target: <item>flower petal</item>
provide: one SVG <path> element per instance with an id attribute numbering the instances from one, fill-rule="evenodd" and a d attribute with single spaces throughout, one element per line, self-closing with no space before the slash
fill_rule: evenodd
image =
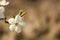
<path id="1" fill-rule="evenodd" d="M 13 31 L 15 29 L 15 25 L 10 25 L 9 29 L 11 30 L 9 31 Z"/>
<path id="2" fill-rule="evenodd" d="M 4 13 L 5 9 L 2 5 L 0 8 L 0 13 Z"/>
<path id="3" fill-rule="evenodd" d="M 22 21 L 19 23 L 21 27 L 22 28 L 27 24 L 23 21 Z"/>
<path id="4" fill-rule="evenodd" d="M 4 6 L 9 4 L 10 3 L 5 1 L 7 0 L 2 0 L 1 2 L 0 0 L 0 5 L 3 5 Z"/>
<path id="5" fill-rule="evenodd" d="M 10 4 L 8 3 L 10 2 L 6 2 L 6 5 Z"/>
<path id="6" fill-rule="evenodd" d="M 4 13 L 5 9 L 2 5 L 0 8 L 0 18 L 5 18 Z"/>
<path id="7" fill-rule="evenodd" d="M 14 24 L 15 20 L 14 22 L 15 19 L 13 18 L 11 18 L 8 20 L 9 24 Z"/>
<path id="8" fill-rule="evenodd" d="M 15 19 L 18 23 L 19 22 L 23 19 L 18 15 L 16 15 Z"/>
<path id="9" fill-rule="evenodd" d="M 15 30 L 18 34 L 19 33 L 21 32 L 21 28 L 20 27 L 16 27 Z"/>

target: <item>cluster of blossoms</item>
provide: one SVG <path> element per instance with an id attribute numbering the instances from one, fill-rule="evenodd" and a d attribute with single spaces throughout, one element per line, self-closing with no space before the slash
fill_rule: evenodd
<path id="1" fill-rule="evenodd" d="M 22 16 L 24 16 L 25 12 L 22 10 L 20 10 L 18 15 L 15 16 L 15 18 L 10 18 L 8 21 L 8 23 L 11 25 L 9 27 L 10 31 L 17 31 L 15 32 L 20 33 L 22 28 L 25 26 L 25 22 L 22 20 Z M 3 18 L 5 18 L 4 14 L 5 8 L 4 6 L 8 5 L 10 3 L 5 1 L 7 0 L 1 0 L 0 3 L 0 19 Z"/>
<path id="2" fill-rule="evenodd" d="M 5 1 L 7 0 L 1 0 L 0 3 L 0 18 L 5 18 L 4 14 L 5 8 L 4 6 L 8 5 L 10 3 Z"/>

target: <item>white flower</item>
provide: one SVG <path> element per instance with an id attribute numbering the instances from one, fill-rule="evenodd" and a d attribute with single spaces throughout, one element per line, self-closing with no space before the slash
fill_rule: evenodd
<path id="1" fill-rule="evenodd" d="M 0 9 L 0 18 L 5 18 L 4 14 L 5 8 L 1 6 Z"/>
<path id="2" fill-rule="evenodd" d="M 0 0 L 0 5 L 4 6 L 9 4 L 10 3 L 5 1 L 7 0 L 2 0 L 1 2 Z"/>
<path id="3" fill-rule="evenodd" d="M 14 18 L 10 18 L 8 21 L 10 25 L 9 29 L 12 31 L 14 30 L 18 33 L 21 32 L 21 28 L 25 25 L 25 22 L 22 21 L 22 17 L 21 17 L 18 15 L 17 14 L 14 20 Z"/>

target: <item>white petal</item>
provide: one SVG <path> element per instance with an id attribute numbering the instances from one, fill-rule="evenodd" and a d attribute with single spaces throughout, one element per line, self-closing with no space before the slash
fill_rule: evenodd
<path id="1" fill-rule="evenodd" d="M 5 0 L 2 0 L 0 3 L 0 5 L 5 5 Z"/>
<path id="2" fill-rule="evenodd" d="M 11 18 L 8 20 L 9 24 L 14 24 L 15 20 L 14 18 Z"/>
<path id="3" fill-rule="evenodd" d="M 20 27 L 16 27 L 15 30 L 18 34 L 19 33 L 21 32 L 21 28 Z"/>
<path id="4" fill-rule="evenodd" d="M 20 22 L 22 19 L 23 18 L 18 15 L 16 15 L 15 20 L 18 22 Z"/>
<path id="5" fill-rule="evenodd" d="M 0 13 L 0 18 L 5 18 L 4 13 Z"/>
<path id="6" fill-rule="evenodd" d="M 3 5 L 4 6 L 9 4 L 10 3 L 5 1 L 7 0 L 2 0 L 1 2 L 0 0 L 0 5 Z"/>
<path id="7" fill-rule="evenodd" d="M 2 5 L 0 8 L 0 13 L 4 13 L 5 9 Z"/>
<path id="8" fill-rule="evenodd" d="M 0 18 L 5 18 L 4 14 L 5 8 L 1 6 L 0 9 Z"/>
<path id="9" fill-rule="evenodd" d="M 21 27 L 23 27 L 27 24 L 23 21 L 22 21 L 19 23 Z"/>
<path id="10" fill-rule="evenodd" d="M 5 4 L 8 5 L 10 3 L 8 2 Z"/>
<path id="11" fill-rule="evenodd" d="M 15 26 L 14 25 L 10 25 L 9 29 L 11 30 L 9 31 L 13 31 L 15 28 Z"/>

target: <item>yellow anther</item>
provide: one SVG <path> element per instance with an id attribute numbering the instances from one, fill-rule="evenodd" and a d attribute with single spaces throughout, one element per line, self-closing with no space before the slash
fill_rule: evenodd
<path id="1" fill-rule="evenodd" d="M 15 26 L 18 26 L 18 23 L 15 23 Z"/>

